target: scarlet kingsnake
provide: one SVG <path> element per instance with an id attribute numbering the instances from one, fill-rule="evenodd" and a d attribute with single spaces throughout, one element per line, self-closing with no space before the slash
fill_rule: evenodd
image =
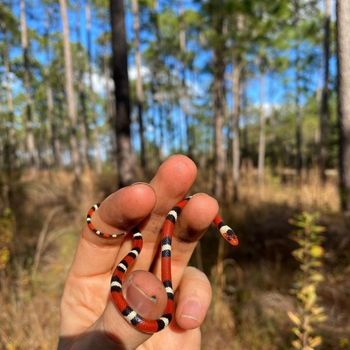
<path id="1" fill-rule="evenodd" d="M 122 286 L 126 272 L 135 262 L 142 249 L 143 241 L 142 235 L 138 227 L 134 227 L 131 231 L 133 237 L 132 244 L 132 248 L 116 267 L 113 273 L 111 281 L 111 296 L 117 308 L 128 322 L 141 332 L 152 334 L 159 331 L 168 326 L 172 319 L 174 308 L 174 292 L 172 287 L 171 270 L 171 246 L 175 223 L 182 210 L 191 198 L 191 195 L 177 203 L 168 213 L 161 229 L 161 277 L 167 296 L 167 303 L 163 314 L 159 319 L 155 320 L 145 319 L 130 307 L 127 303 L 122 292 Z M 234 246 L 238 245 L 238 238 L 229 226 L 225 225 L 221 217 L 218 215 L 214 218 L 213 222 L 225 240 Z M 88 211 L 86 220 L 89 227 L 94 233 L 103 238 L 116 238 L 126 233 L 109 234 L 104 233 L 96 229 L 92 223 L 91 218 L 94 212 L 99 208 L 99 204 L 96 204 Z"/>

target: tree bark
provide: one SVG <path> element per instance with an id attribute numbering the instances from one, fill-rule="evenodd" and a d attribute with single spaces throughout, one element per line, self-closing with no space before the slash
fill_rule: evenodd
<path id="1" fill-rule="evenodd" d="M 80 154 L 81 164 L 84 169 L 87 168 L 92 169 L 93 166 L 91 157 L 89 155 L 89 144 L 91 144 L 91 134 L 89 125 L 88 110 L 88 98 L 85 84 L 84 80 L 85 70 L 86 66 L 83 64 L 85 56 L 81 49 L 78 46 L 76 55 L 81 63 L 78 67 L 78 104 L 77 108 L 78 112 L 78 123 L 80 134 Z M 81 26 L 81 9 L 79 1 L 76 6 L 77 19 L 75 29 L 76 35 L 82 43 Z"/>
<path id="2" fill-rule="evenodd" d="M 326 179 L 326 169 L 328 156 L 327 147 L 328 143 L 329 123 L 329 71 L 330 49 L 330 12 L 331 0 L 325 0 L 324 32 L 323 43 L 323 85 L 321 102 L 320 115 L 320 139 L 319 158 L 320 178 L 322 183 L 325 183 Z"/>
<path id="3" fill-rule="evenodd" d="M 233 54 L 232 65 L 232 132 L 233 136 L 232 143 L 232 161 L 233 167 L 232 171 L 233 179 L 233 201 L 236 202 L 239 200 L 239 191 L 240 169 L 240 132 L 239 125 L 240 121 L 241 103 L 241 83 L 242 63 L 237 60 Z"/>
<path id="4" fill-rule="evenodd" d="M 73 168 L 76 180 L 78 180 L 81 172 L 81 166 L 79 158 L 79 147 L 77 131 L 78 123 L 77 119 L 76 104 L 76 100 L 74 91 L 73 80 L 73 69 L 71 51 L 69 35 L 69 28 L 67 15 L 67 11 L 66 0 L 59 0 L 63 31 L 64 62 L 65 70 L 65 89 L 67 101 L 68 116 L 70 123 L 70 144 Z"/>
<path id="5" fill-rule="evenodd" d="M 52 151 L 53 157 L 53 162 L 56 167 L 61 167 L 63 163 L 62 158 L 62 149 L 57 125 L 58 125 L 54 111 L 54 97 L 49 75 L 49 71 L 47 69 L 46 76 L 47 86 L 46 93 L 47 107 L 48 129 L 48 136 Z M 47 34 L 46 47 L 47 61 L 50 62 L 50 48 L 48 26 L 47 29 Z M 49 27 L 49 23 L 47 20 L 47 24 Z M 58 109 L 59 109 L 63 106 L 59 106 Z M 48 21 L 50 16 L 48 15 Z"/>
<path id="6" fill-rule="evenodd" d="M 296 160 L 296 168 L 299 180 L 300 181 L 301 179 L 303 163 L 302 150 L 302 118 L 300 102 L 301 93 L 300 80 L 301 80 L 300 73 L 300 55 L 299 38 L 298 36 L 295 51 L 296 56 L 295 63 L 295 120 L 296 124 L 295 131 Z M 299 21 L 299 0 L 294 0 L 295 14 L 295 19 L 294 23 L 296 29 Z"/>
<path id="7" fill-rule="evenodd" d="M 338 114 L 339 136 L 339 164 L 340 186 L 340 196 L 341 206 L 344 212 L 350 215 L 350 43 L 348 33 L 350 26 L 350 2 L 347 0 L 337 0 L 336 15 L 337 13 L 337 53 L 338 75 Z"/>
<path id="8" fill-rule="evenodd" d="M 260 75 L 260 100 L 259 123 L 259 139 L 258 162 L 258 185 L 261 189 L 264 184 L 265 162 L 266 137 L 265 130 L 265 120 L 266 122 L 265 115 L 264 105 L 265 95 L 265 79 L 264 74 L 261 70 Z"/>
<path id="9" fill-rule="evenodd" d="M 111 144 L 111 148 L 110 159 L 117 165 L 116 154 L 116 150 L 115 117 L 115 104 L 112 90 L 110 84 L 111 78 L 110 64 L 110 60 L 106 53 L 103 57 L 103 74 L 105 81 L 105 87 L 104 85 L 105 93 L 105 110 L 106 120 L 108 121 L 108 125 L 110 126 L 108 134 L 110 138 Z"/>
<path id="10" fill-rule="evenodd" d="M 116 127 L 117 149 L 118 180 L 120 186 L 125 186 L 133 182 L 134 178 L 134 158 L 131 145 L 131 130 L 129 84 L 127 65 L 127 48 L 125 24 L 124 5 L 124 0 L 110 0 L 110 11 L 112 34 L 113 64 L 113 78 L 115 86 L 116 112 Z"/>
<path id="11" fill-rule="evenodd" d="M 223 37 L 223 33 L 224 21 L 222 16 L 217 16 L 214 21 L 214 27 L 218 41 L 215 46 L 213 54 L 214 54 L 213 66 L 214 72 L 214 83 L 213 87 L 214 99 L 214 172 L 215 170 L 214 179 L 214 194 L 219 200 L 223 198 L 224 185 L 225 157 L 223 139 L 223 124 L 225 112 L 225 88 L 224 84 L 225 64 L 224 53 L 225 45 Z"/>
<path id="12" fill-rule="evenodd" d="M 90 0 L 87 0 L 85 9 L 86 19 L 86 35 L 87 41 L 88 63 L 89 87 L 91 95 L 92 107 L 91 105 L 92 121 L 93 127 L 89 132 L 91 133 L 91 137 L 90 137 L 93 150 L 94 150 L 94 166 L 97 173 L 100 174 L 102 170 L 102 167 L 100 149 L 98 139 L 97 125 L 96 121 L 95 98 L 93 87 L 92 56 L 92 45 L 91 22 L 91 4 Z"/>
<path id="13" fill-rule="evenodd" d="M 183 20 L 183 10 L 182 3 L 181 1 L 179 15 L 180 19 L 179 42 L 181 57 L 182 62 L 180 64 L 181 66 L 180 70 L 181 82 L 181 95 L 183 104 L 182 108 L 184 113 L 184 125 L 186 138 L 187 148 L 187 153 L 189 157 L 193 157 L 194 145 L 193 133 L 191 132 L 190 119 L 190 106 L 186 78 L 186 68 L 188 67 L 188 63 L 186 59 L 187 48 L 186 39 L 186 31 L 185 24 Z"/>
<path id="14" fill-rule="evenodd" d="M 25 120 L 26 136 L 26 147 L 29 157 L 30 166 L 37 168 L 39 164 L 39 160 L 38 155 L 36 149 L 35 140 L 33 130 L 33 103 L 30 88 L 30 74 L 29 51 L 29 46 L 27 26 L 26 15 L 26 5 L 25 0 L 20 0 L 20 12 L 21 34 L 21 43 L 23 60 L 24 70 L 24 78 L 25 100 L 25 104 L 26 116 Z"/>
<path id="15" fill-rule="evenodd" d="M 9 176 L 9 181 L 12 175 L 13 169 L 17 168 L 16 167 L 17 159 L 17 145 L 15 129 L 15 117 L 14 110 L 13 93 L 11 83 L 10 75 L 11 71 L 9 59 L 8 44 L 6 33 L 4 33 L 5 39 L 5 45 L 2 46 L 2 55 L 4 67 L 5 69 L 6 91 L 7 113 L 8 117 L 7 122 L 9 123 L 5 127 L 4 154 L 4 164 L 6 172 Z"/>
<path id="16" fill-rule="evenodd" d="M 49 73 L 49 67 L 47 67 L 45 72 L 46 86 L 47 121 L 48 125 L 48 136 L 49 142 L 51 146 L 53 162 L 54 166 L 61 167 L 62 163 L 62 158 L 59 140 L 57 134 L 57 129 L 53 114 L 54 110 L 53 93 Z M 50 36 L 49 32 L 50 24 L 50 19 L 53 12 L 49 9 L 46 14 L 47 16 L 45 26 L 46 26 L 45 33 L 45 39 L 46 53 L 47 65 L 49 65 L 51 61 Z"/>
<path id="17" fill-rule="evenodd" d="M 139 127 L 140 147 L 140 154 L 141 166 L 147 174 L 147 157 L 145 140 L 144 133 L 145 135 L 143 116 L 144 96 L 142 74 L 142 59 L 140 43 L 140 28 L 139 5 L 138 0 L 132 0 L 133 25 L 134 33 L 135 56 L 136 68 L 136 99 L 138 118 Z"/>
<path id="18" fill-rule="evenodd" d="M 242 84 L 243 86 L 241 87 L 242 93 L 242 114 L 244 117 L 244 125 L 245 123 L 242 133 L 242 162 L 249 159 L 250 158 L 249 141 L 249 131 L 248 133 L 249 125 L 249 118 L 246 112 L 247 111 L 248 101 L 247 93 L 246 88 L 246 82 L 244 79 L 244 75 L 242 78 Z"/>

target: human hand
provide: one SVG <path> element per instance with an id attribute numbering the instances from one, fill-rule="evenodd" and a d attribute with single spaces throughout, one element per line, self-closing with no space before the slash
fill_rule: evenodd
<path id="1" fill-rule="evenodd" d="M 83 230 L 74 260 L 68 275 L 61 303 L 61 321 L 59 350 L 139 349 L 139 350 L 167 348 L 167 350 L 178 350 L 179 346 L 184 350 L 188 349 L 193 350 L 200 349 L 200 328 L 208 309 L 211 297 L 211 288 L 207 277 L 197 269 L 188 267 L 187 264 L 197 243 L 212 221 L 218 211 L 218 205 L 215 199 L 205 194 L 195 194 L 183 210 L 176 225 L 173 239 L 172 260 L 173 287 L 175 291 L 176 309 L 173 321 L 166 329 L 153 335 L 141 333 L 128 324 L 112 302 L 110 296 L 110 279 L 115 266 L 131 250 L 131 238 L 103 239 L 93 234 L 86 225 Z M 162 314 L 166 303 L 166 295 L 162 283 L 155 276 L 160 277 L 159 232 L 168 211 L 187 194 L 196 177 L 197 170 L 195 164 L 185 156 L 177 155 L 171 157 L 162 164 L 150 184 L 139 183 L 118 190 L 103 201 L 93 217 L 94 225 L 104 232 L 127 231 L 136 225 L 140 226 L 144 241 L 142 251 L 123 285 L 123 291 L 130 306 L 145 318 L 156 319 Z"/>

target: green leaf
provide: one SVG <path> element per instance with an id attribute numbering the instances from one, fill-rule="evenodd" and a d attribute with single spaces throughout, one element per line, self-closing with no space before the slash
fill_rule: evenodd
<path id="1" fill-rule="evenodd" d="M 301 321 L 298 316 L 294 313 L 290 311 L 287 312 L 289 318 L 290 318 L 293 323 L 299 326 L 301 325 Z"/>
<path id="2" fill-rule="evenodd" d="M 300 340 L 298 339 L 293 341 L 292 340 L 292 344 L 294 348 L 300 350 L 298 349 L 302 349 L 302 344 Z"/>
<path id="3" fill-rule="evenodd" d="M 318 258 L 324 255 L 324 249 L 320 246 L 316 246 L 318 245 L 314 246 L 313 246 L 310 251 L 312 257 L 317 258 Z"/>
<path id="4" fill-rule="evenodd" d="M 322 338 L 319 336 L 315 336 L 317 337 L 311 338 L 310 342 L 309 340 L 309 345 L 313 348 L 318 346 L 321 345 L 322 341 Z"/>

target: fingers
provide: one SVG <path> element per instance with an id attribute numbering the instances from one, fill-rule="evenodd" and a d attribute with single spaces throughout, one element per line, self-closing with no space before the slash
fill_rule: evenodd
<path id="1" fill-rule="evenodd" d="M 115 192 L 109 196 L 102 202 L 100 207 L 95 213 L 92 218 L 93 225 L 101 231 L 104 231 L 110 233 L 117 231 L 123 232 L 133 227 L 143 219 L 150 214 L 155 205 L 156 201 L 155 193 L 151 186 L 145 183 L 138 183 L 125 187 Z M 116 240 L 112 239 L 102 239 L 96 235 L 91 233 L 87 225 L 83 232 L 84 238 L 98 245 L 115 244 Z"/>
<path id="2" fill-rule="evenodd" d="M 219 209 L 218 202 L 212 197 L 204 193 L 199 193 L 194 195 L 183 210 L 175 227 L 175 237 L 177 241 L 188 243 L 197 242 L 206 231 L 217 214 Z"/>
<path id="3" fill-rule="evenodd" d="M 162 315 L 166 305 L 167 297 L 164 287 L 161 281 L 155 277 L 152 273 L 144 271 L 134 271 L 128 278 L 124 284 L 123 289 L 124 298 L 128 301 L 129 306 L 135 310 L 144 317 L 148 319 L 157 319 Z"/>
<path id="4" fill-rule="evenodd" d="M 157 199 L 157 203 L 154 209 L 154 213 L 158 215 L 164 215 L 180 200 L 186 195 L 194 182 L 197 174 L 197 168 L 193 161 L 188 157 L 181 155 L 175 155 L 168 158 L 159 168 L 155 176 L 150 183 L 156 193 Z"/>
<path id="5" fill-rule="evenodd" d="M 210 284 L 205 274 L 193 267 L 187 267 L 183 275 L 176 298 L 177 302 L 177 307 L 175 315 L 175 322 L 161 333 L 180 333 L 184 334 L 184 331 L 198 328 L 203 322 L 209 306 L 211 298 L 211 289 Z M 156 319 L 163 313 L 166 302 L 166 296 L 162 284 L 152 274 L 142 271 L 138 271 L 129 276 L 130 280 L 123 286 L 123 292 L 129 305 L 134 307 L 135 311 L 145 317 L 152 319 Z M 95 325 L 95 329 L 102 331 L 117 342 L 125 347 L 125 349 L 134 349 L 148 339 L 150 335 L 144 334 L 134 329 L 123 317 L 111 302 L 109 302 L 104 313 L 100 319 Z M 196 335 L 196 343 L 199 339 Z M 194 349 L 198 347 L 188 347 Z"/>
<path id="6" fill-rule="evenodd" d="M 176 155 L 168 158 L 159 168 L 155 176 L 150 183 L 156 195 L 157 200 L 151 216 L 146 225 L 142 226 L 143 244 L 143 248 L 140 257 L 135 263 L 134 270 L 148 270 L 152 264 L 154 257 L 158 250 L 158 245 L 160 238 L 160 230 L 165 218 L 165 214 L 180 200 L 187 194 L 196 178 L 197 170 L 196 166 L 192 160 L 185 156 L 180 155 Z M 120 261 L 128 252 L 131 246 L 130 244 L 125 244 L 120 250 L 116 259 L 116 262 Z"/>
<path id="7" fill-rule="evenodd" d="M 187 267 L 184 272 L 183 277 L 179 286 L 177 298 L 177 306 L 175 316 L 176 323 L 181 328 L 186 330 L 198 328 L 203 322 L 207 313 L 210 304 L 212 293 L 209 281 L 205 274 L 199 270 L 193 267 Z"/>
<path id="8" fill-rule="evenodd" d="M 173 287 L 176 288 L 183 274 L 183 272 L 193 252 L 198 241 L 206 231 L 211 224 L 218 211 L 218 204 L 216 200 L 208 195 L 203 193 L 200 193 L 193 196 L 183 210 L 177 221 L 175 228 L 174 236 L 172 240 L 172 265 Z M 154 271 L 155 275 L 160 276 L 161 268 L 161 260 L 159 259 L 155 265 Z"/>
<path id="9" fill-rule="evenodd" d="M 162 283 L 151 273 L 143 271 L 134 271 L 123 284 L 123 295 L 130 306 L 138 313 L 145 318 L 152 319 L 157 319 L 162 315 L 166 305 L 167 297 Z M 151 336 L 138 331 L 130 325 L 116 308 L 110 299 L 102 316 L 95 325 L 95 329 L 97 329 L 104 332 L 117 342 L 124 345 L 123 349 L 134 349 Z"/>
<path id="10" fill-rule="evenodd" d="M 140 183 L 123 188 L 114 193 L 102 202 L 100 208 L 96 211 L 92 217 L 92 224 L 102 232 L 112 233 L 123 232 L 127 231 L 146 218 L 151 212 L 155 205 L 156 201 L 154 190 L 147 184 Z M 86 225 L 83 230 L 74 261 L 70 271 L 79 276 L 88 276 L 106 273 L 110 271 L 113 267 L 118 248 L 123 241 L 123 238 L 109 239 L 104 239 L 94 234 Z"/>

